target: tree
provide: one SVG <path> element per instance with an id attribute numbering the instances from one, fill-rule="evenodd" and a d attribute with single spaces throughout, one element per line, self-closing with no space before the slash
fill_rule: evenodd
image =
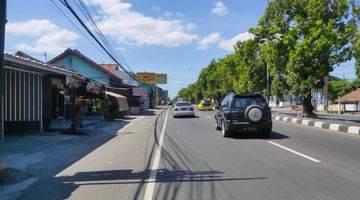
<path id="1" fill-rule="evenodd" d="M 289 57 L 289 50 L 292 43 L 288 40 L 281 37 L 289 31 L 290 23 L 291 22 L 287 14 L 287 6 L 286 1 L 275 1 L 270 3 L 263 15 L 259 21 L 258 26 L 250 30 L 262 44 L 261 49 L 265 61 L 269 68 L 269 76 L 271 80 L 271 94 L 278 96 L 277 100 L 283 99 L 284 95 L 288 91 L 290 87 L 286 82 L 286 70 L 285 70 Z"/>
<path id="2" fill-rule="evenodd" d="M 333 70 L 333 66 L 350 59 L 350 38 L 353 30 L 349 20 L 349 5 L 347 0 L 335 0 L 331 1 L 325 0 L 294 0 L 288 2 L 289 10 L 288 15 L 291 20 L 291 24 L 289 32 L 284 36 L 296 41 L 294 46 L 290 49 L 289 60 L 286 67 L 287 77 L 287 82 L 291 87 L 291 91 L 301 96 L 303 103 L 303 116 L 315 116 L 313 112 L 314 108 L 311 102 L 311 91 L 315 86 L 315 82 L 322 79 L 326 76 Z"/>
<path id="3" fill-rule="evenodd" d="M 342 96 L 343 96 L 349 92 L 353 89 L 352 87 L 352 83 L 348 81 L 344 80 L 345 81 L 331 80 L 333 81 L 329 81 L 329 99 L 330 101 L 334 101 L 338 98 Z"/>
<path id="4" fill-rule="evenodd" d="M 356 28 L 356 31 L 354 31 L 353 49 L 353 53 L 355 60 L 355 66 L 356 78 L 354 82 L 354 86 L 358 88 L 360 88 L 360 29 L 358 26 L 360 23 L 360 3 L 354 0 L 354 1 L 351 2 L 353 14 L 353 23 Z"/>
<path id="5" fill-rule="evenodd" d="M 236 70 L 236 76 L 234 82 L 234 91 L 237 93 L 246 93 L 261 92 L 265 93 L 266 83 L 266 64 L 264 61 L 259 42 L 255 40 L 250 40 L 243 42 L 238 42 L 235 47 L 235 56 L 237 65 Z"/>

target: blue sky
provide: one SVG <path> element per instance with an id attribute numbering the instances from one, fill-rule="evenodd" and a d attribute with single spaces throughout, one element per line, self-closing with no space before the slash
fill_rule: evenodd
<path id="1" fill-rule="evenodd" d="M 195 81 L 201 69 L 207 65 L 213 58 L 218 59 L 232 52 L 232 45 L 235 41 L 248 38 L 247 30 L 256 25 L 266 6 L 267 0 L 225 0 L 221 1 L 205 0 L 85 0 L 87 4 L 98 11 L 103 22 L 103 28 L 114 37 L 121 52 L 134 71 L 143 71 L 163 73 L 168 73 L 168 84 L 160 86 L 169 90 L 170 97 L 174 97 L 179 89 Z M 21 50 L 44 61 L 44 51 L 50 59 L 67 48 L 75 48 L 99 63 L 109 63 L 110 61 L 106 56 L 90 44 L 53 5 L 49 0 L 26 1 L 22 0 L 10 0 L 8 4 L 8 19 L 6 39 L 6 51 L 12 53 L 17 50 Z M 348 62 L 336 68 L 332 74 L 347 78 L 354 78 L 354 71 L 353 62 Z"/>

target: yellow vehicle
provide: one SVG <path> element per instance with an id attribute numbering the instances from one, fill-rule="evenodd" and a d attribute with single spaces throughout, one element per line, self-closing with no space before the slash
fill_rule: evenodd
<path id="1" fill-rule="evenodd" d="M 203 101 L 202 99 L 198 105 L 198 109 L 201 111 L 210 111 L 215 109 L 213 104 L 212 103 L 209 99 L 204 99 Z"/>

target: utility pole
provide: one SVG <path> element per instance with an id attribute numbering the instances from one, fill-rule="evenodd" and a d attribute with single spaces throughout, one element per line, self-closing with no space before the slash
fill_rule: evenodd
<path id="1" fill-rule="evenodd" d="M 3 108 L 4 102 L 4 54 L 5 34 L 6 14 L 6 0 L 0 0 L 0 140 L 4 140 L 4 112 Z"/>
<path id="2" fill-rule="evenodd" d="M 270 87 L 269 72 L 269 66 L 267 62 L 266 63 L 266 97 L 268 104 L 270 101 Z M 270 0 L 267 0 L 267 6 L 269 6 Z"/>
<path id="3" fill-rule="evenodd" d="M 324 103 L 323 101 L 324 107 L 324 111 L 327 112 L 328 110 L 328 88 L 329 76 L 325 76 L 324 81 L 324 86 L 323 91 L 324 95 L 323 99 Z"/>

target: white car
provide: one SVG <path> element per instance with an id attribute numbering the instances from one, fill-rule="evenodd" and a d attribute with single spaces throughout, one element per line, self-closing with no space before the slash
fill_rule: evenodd
<path id="1" fill-rule="evenodd" d="M 173 108 L 174 118 L 180 116 L 186 116 L 193 117 L 195 116 L 194 109 L 191 103 L 189 102 L 181 101 L 183 102 L 177 102 L 174 106 Z"/>

